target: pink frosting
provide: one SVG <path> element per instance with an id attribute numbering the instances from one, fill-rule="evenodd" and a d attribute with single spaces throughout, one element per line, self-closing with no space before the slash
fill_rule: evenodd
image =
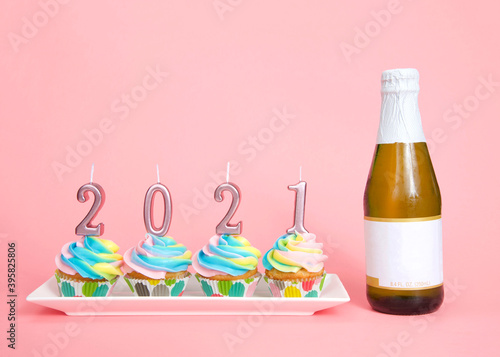
<path id="1" fill-rule="evenodd" d="M 153 257 L 155 256 L 144 248 L 144 246 L 155 246 L 155 240 L 152 235 L 146 233 L 146 237 L 135 246 L 127 250 L 123 256 L 124 263 L 122 269 L 124 273 L 129 273 L 133 271 L 140 273 L 152 279 L 164 279 L 167 272 L 167 270 L 154 270 L 144 265 L 140 265 L 132 260 L 132 253 L 135 252 L 139 256 Z M 189 265 L 192 262 L 188 259 L 181 259 L 178 261 L 189 261 Z M 171 241 L 175 243 L 171 237 L 165 237 L 171 240 Z M 155 237 L 158 239 L 162 239 L 163 238 Z M 169 257 L 164 259 L 170 259 Z M 187 270 L 187 263 L 186 268 Z"/>
<path id="2" fill-rule="evenodd" d="M 285 272 L 295 272 L 302 268 L 310 272 L 320 272 L 324 267 L 324 262 L 329 258 L 322 252 L 323 244 L 316 241 L 316 236 L 311 233 L 297 234 L 286 234 L 278 238 L 277 242 L 273 246 L 266 254 L 263 260 L 264 267 L 268 270 L 275 269 Z M 287 241 L 286 246 L 282 245 Z M 300 236 L 300 239 L 296 239 Z"/>
<path id="3" fill-rule="evenodd" d="M 262 254 L 255 248 L 251 247 L 249 242 L 241 236 L 229 235 L 220 235 L 216 234 L 210 238 L 207 244 L 195 254 L 192 260 L 192 264 L 197 273 L 205 277 L 212 277 L 216 275 L 239 275 L 244 273 L 257 267 L 257 259 Z M 256 256 L 255 266 L 242 263 L 237 263 L 231 258 L 238 257 L 245 257 L 250 255 Z M 223 248 L 226 246 L 232 248 L 230 253 Z M 213 256 L 219 258 L 214 260 Z M 251 248 L 251 253 L 247 252 Z"/>
<path id="4" fill-rule="evenodd" d="M 61 258 L 61 254 L 65 256 L 64 257 L 68 259 L 73 257 L 72 253 L 69 250 L 69 246 L 74 242 L 69 242 L 64 245 L 61 250 L 61 253 L 57 255 L 55 261 L 57 268 L 64 273 L 70 275 L 74 275 L 78 273 L 75 269 L 63 262 Z M 85 237 L 82 237 L 79 241 L 75 242 L 77 247 L 84 248 L 84 243 Z M 108 263 L 109 264 L 116 267 L 121 267 L 122 263 L 121 259 L 116 261 Z"/>
<path id="5" fill-rule="evenodd" d="M 200 251 L 196 252 L 192 260 L 192 265 L 196 272 L 205 277 L 212 277 L 216 275 L 228 275 L 227 273 L 211 269 L 208 269 L 201 266 L 198 261 L 198 255 Z M 206 246 L 201 249 L 208 255 L 213 255 L 213 254 L 209 252 Z"/>
<path id="6" fill-rule="evenodd" d="M 137 252 L 144 255 L 150 254 L 146 252 L 138 245 L 137 247 L 133 247 L 127 250 L 123 256 L 124 264 L 121 270 L 125 273 L 129 273 L 135 271 L 144 275 L 152 279 L 161 279 L 165 278 L 166 271 L 158 271 L 146 268 L 138 265 L 133 262 L 131 258 L 132 253 L 134 249 L 137 249 Z"/>
<path id="7" fill-rule="evenodd" d="M 200 251 L 197 251 L 192 260 L 192 264 L 194 269 L 201 275 L 207 277 L 212 277 L 216 275 L 228 275 L 227 273 L 219 271 L 212 269 L 205 268 L 200 265 L 198 261 L 198 255 Z M 207 244 L 201 249 L 205 254 L 209 256 L 213 256 L 214 254 L 210 251 L 209 246 L 210 244 L 214 245 L 218 245 L 218 241 L 219 237 L 218 235 L 213 235 L 209 240 L 208 244 Z"/>
<path id="8" fill-rule="evenodd" d="M 60 254 L 56 255 L 55 262 L 57 267 L 60 271 L 69 275 L 76 275 L 77 271 L 63 262 L 61 258 L 61 254 L 64 255 L 64 257 L 69 259 L 70 258 L 74 256 L 69 252 L 69 245 L 73 242 L 69 242 L 71 243 L 68 243 L 63 246 Z M 77 241 L 77 246 L 82 246 L 82 244 L 80 240 L 78 243 Z"/>
<path id="9" fill-rule="evenodd" d="M 282 256 L 291 260 L 298 264 L 310 272 L 317 272 L 321 271 L 324 267 L 324 262 L 329 258 L 325 255 L 321 254 L 309 253 L 305 254 L 304 252 L 298 251 L 278 251 Z M 301 245 L 302 248 L 306 245 Z"/>

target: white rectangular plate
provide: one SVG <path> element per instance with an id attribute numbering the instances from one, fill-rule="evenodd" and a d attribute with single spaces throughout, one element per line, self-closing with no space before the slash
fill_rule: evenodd
<path id="1" fill-rule="evenodd" d="M 333 307 L 350 301 L 349 296 L 339 278 L 336 274 L 328 274 L 325 281 L 325 285 L 319 298 L 273 298 L 263 278 L 259 283 L 253 297 L 205 297 L 196 279 L 191 278 L 182 297 L 134 297 L 124 281 L 120 279 L 109 297 L 88 298 L 84 297 L 60 297 L 56 281 L 53 276 L 29 295 L 27 301 L 64 312 L 68 315 L 80 316 L 101 315 L 311 315 L 318 311 Z"/>

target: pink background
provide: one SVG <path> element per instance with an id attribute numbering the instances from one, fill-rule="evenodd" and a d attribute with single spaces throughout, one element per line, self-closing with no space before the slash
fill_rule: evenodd
<path id="1" fill-rule="evenodd" d="M 212 1 L 166 1 L 146 2 L 117 1 L 71 2 L 54 7 L 54 0 L 4 2 L 0 6 L 0 130 L 1 204 L 0 249 L 2 296 L 5 290 L 7 241 L 18 242 L 18 356 L 43 355 L 52 339 L 74 321 L 78 333 L 56 355 L 88 355 L 88 350 L 111 355 L 170 351 L 177 354 L 255 355 L 276 353 L 294 355 L 412 356 L 427 355 L 492 355 L 498 353 L 498 309 L 499 289 L 494 270 L 498 269 L 499 225 L 498 157 L 493 144 L 499 137 L 500 84 L 485 87 L 481 81 L 500 81 L 498 6 L 486 1 L 382 1 L 336 2 L 220 0 L 226 7 L 218 14 Z M 97 220 L 106 224 L 105 238 L 114 240 L 124 251 L 144 236 L 142 212 L 145 191 L 156 180 L 155 164 L 159 162 L 162 180 L 172 192 L 174 210 L 170 234 L 194 251 L 204 245 L 229 205 L 216 203 L 210 195 L 217 183 L 209 174 L 223 172 L 228 159 L 240 165 L 231 177 L 242 189 L 242 202 L 235 218 L 244 222 L 243 235 L 264 252 L 292 224 L 293 196 L 285 187 L 298 181 L 299 164 L 303 166 L 303 178 L 308 182 L 306 226 L 318 235 L 330 256 L 326 270 L 340 276 L 353 301 L 310 317 L 267 317 L 231 350 L 223 339 L 225 332 L 235 334 L 245 317 L 106 317 L 89 320 L 71 317 L 25 302 L 25 297 L 54 273 L 54 257 L 65 242 L 75 239 L 73 231 L 90 207 L 75 200 L 77 188 L 89 181 L 91 163 L 96 164 L 95 181 L 103 185 L 108 198 Z M 365 299 L 362 195 L 375 143 L 380 106 L 380 75 L 384 69 L 415 66 L 421 73 L 420 110 L 443 197 L 444 253 L 447 300 L 439 313 L 417 319 L 373 313 Z M 276 110 L 295 116 L 286 125 L 271 121 Z M 6 305 L 1 297 L 0 331 L 7 330 Z M 148 78 L 148 68 L 170 73 L 168 77 Z M 79 150 L 84 157 L 66 162 L 68 150 Z M 206 190 L 209 197 L 194 202 L 196 190 Z M 85 131 L 94 133 L 94 144 L 86 143 Z M 67 171 L 57 175 L 53 165 L 65 166 Z M 252 147 L 251 137 L 257 137 L 258 150 Z M 107 133 L 95 134 L 100 125 Z M 7 343 L 2 332 L 1 349 Z M 185 216 L 189 208 L 197 213 Z"/>

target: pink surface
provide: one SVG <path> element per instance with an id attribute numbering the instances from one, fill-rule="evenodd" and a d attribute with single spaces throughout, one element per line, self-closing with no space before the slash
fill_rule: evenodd
<path id="1" fill-rule="evenodd" d="M 461 356 L 498 354 L 499 287 L 493 272 L 498 268 L 499 232 L 498 149 L 500 94 L 498 5 L 484 1 L 361 1 L 355 3 L 291 1 L 158 1 L 151 3 L 123 1 L 68 2 L 55 6 L 53 0 L 4 2 L 0 6 L 0 166 L 1 184 L 0 269 L 1 279 L 0 324 L 2 352 L 6 350 L 7 312 L 5 289 L 7 242 L 14 240 L 18 245 L 18 299 L 17 350 L 11 355 L 26 356 L 132 355 L 169 351 L 173 355 L 250 355 L 278 353 L 292 355 L 412 356 L 429 355 Z M 73 231 L 90 207 L 75 200 L 77 189 L 89 180 L 90 164 L 96 163 L 95 180 L 103 186 L 108 198 L 97 220 L 106 224 L 104 238 L 115 240 L 123 252 L 144 237 L 142 212 L 145 190 L 156 181 L 155 164 L 159 162 L 162 180 L 173 194 L 173 219 L 169 233 L 194 252 L 207 242 L 230 203 L 215 203 L 212 190 L 224 179 L 225 162 L 233 160 L 232 180 L 240 186 L 243 199 L 234 221 L 243 220 L 243 235 L 263 252 L 292 224 L 293 196 L 285 187 L 298 181 L 298 166 L 303 165 L 303 177 L 308 183 L 306 225 L 326 245 L 328 271 L 339 274 L 353 301 L 311 317 L 135 317 L 74 318 L 27 303 L 24 298 L 54 272 L 54 257 L 65 243 L 75 238 Z M 380 106 L 380 76 L 383 69 L 415 66 L 421 73 L 420 106 L 425 130 L 443 197 L 444 253 L 447 299 L 440 312 L 422 317 L 388 316 L 371 311 L 365 298 L 362 196 L 375 142 Z"/>

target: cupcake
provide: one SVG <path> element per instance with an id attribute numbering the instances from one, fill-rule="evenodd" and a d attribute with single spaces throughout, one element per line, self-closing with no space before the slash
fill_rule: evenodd
<path id="1" fill-rule="evenodd" d="M 252 296 L 262 275 L 257 270 L 258 258 L 261 258 L 261 252 L 257 249 L 251 246 L 247 239 L 239 235 L 217 234 L 210 238 L 209 242 L 201 250 L 197 252 L 193 258 L 193 266 L 196 271 L 196 278 L 201 285 L 202 289 L 206 296 L 221 297 L 247 297 Z"/>
<path id="2" fill-rule="evenodd" d="M 64 297 L 99 297 L 108 296 L 111 292 L 115 284 L 118 277 L 123 274 L 120 268 L 123 262 L 122 255 L 115 253 L 120 249 L 114 242 L 93 236 L 84 236 L 78 241 L 65 244 L 62 249 L 61 254 L 57 255 L 55 259 L 57 269 L 55 273 L 60 295 Z"/>
<path id="3" fill-rule="evenodd" d="M 158 236 L 147 233 L 144 239 L 135 246 L 126 251 L 124 255 L 124 265 L 123 269 L 126 274 L 124 278 L 132 292 L 138 296 L 182 296 L 190 276 L 190 274 L 187 270 L 191 262 L 192 253 L 183 245 L 176 242 L 172 237 L 166 236 Z"/>
<path id="4" fill-rule="evenodd" d="M 322 250 L 323 244 L 316 242 L 316 235 L 309 233 L 297 233 L 286 234 L 278 238 L 273 247 L 264 255 L 263 264 L 266 270 L 264 279 L 268 285 L 271 292 L 274 297 L 319 297 L 322 290 L 326 274 L 324 270 L 324 262 L 328 257 L 324 255 Z"/>

